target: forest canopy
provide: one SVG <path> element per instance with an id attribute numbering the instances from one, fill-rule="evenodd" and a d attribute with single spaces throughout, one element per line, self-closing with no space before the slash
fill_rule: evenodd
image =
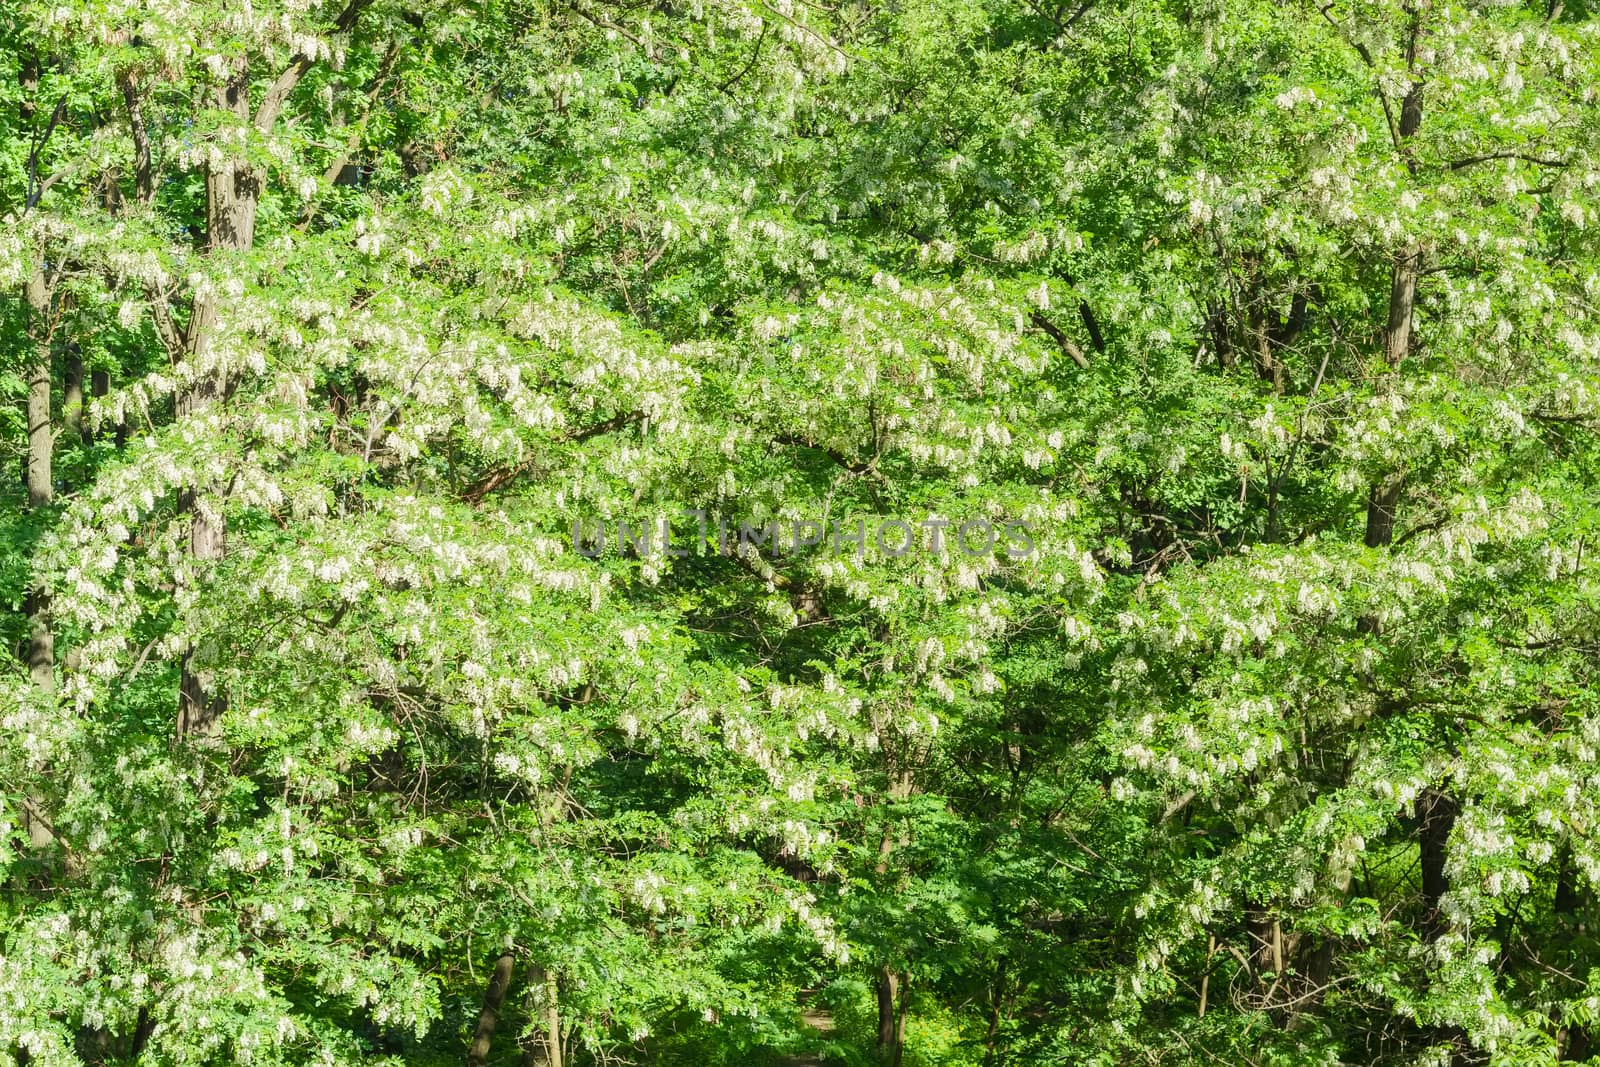
<path id="1" fill-rule="evenodd" d="M 0 487 L 0 1065 L 414 1064 L 921 1067 L 1165 1064 L 1531 1066 L 1600 1056 L 1600 223 L 1600 27 L 1587 0 L 83 0 L 0 0 L 0 449 L 11 472 Z"/>

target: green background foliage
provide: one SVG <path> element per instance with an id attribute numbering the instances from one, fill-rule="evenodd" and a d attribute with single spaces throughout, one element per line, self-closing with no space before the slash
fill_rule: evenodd
<path id="1" fill-rule="evenodd" d="M 0 1064 L 536 1063 L 733 1065 L 1532 1064 L 1587 1061 L 1600 1011 L 1595 975 L 1600 809 L 1596 452 L 1600 399 L 1600 38 L 1586 3 L 933 0 L 522 4 L 0 1 L 0 394 L 4 642 L 0 723 Z M 864 550 L 577 551 L 573 525 L 670 523 L 677 545 L 696 535 L 695 514 L 737 525 L 870 522 Z M 1034 552 L 961 552 L 956 525 L 1025 523 Z M 883 552 L 870 534 L 885 516 L 916 527 L 915 551 Z"/>

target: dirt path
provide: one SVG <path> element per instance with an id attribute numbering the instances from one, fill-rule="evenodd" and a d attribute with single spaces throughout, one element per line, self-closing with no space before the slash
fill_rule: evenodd
<path id="1" fill-rule="evenodd" d="M 823 1034 L 831 1033 L 835 1028 L 834 1019 L 826 1012 L 814 1009 L 806 1009 L 802 1014 L 802 1021 L 811 1028 Z M 819 1054 L 814 1053 L 805 1055 L 789 1057 L 779 1061 L 779 1067 L 827 1067 L 827 1061 Z"/>

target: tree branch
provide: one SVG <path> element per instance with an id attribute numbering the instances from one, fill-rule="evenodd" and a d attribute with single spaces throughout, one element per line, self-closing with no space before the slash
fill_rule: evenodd
<path id="1" fill-rule="evenodd" d="M 288 97 L 303 77 L 314 64 L 314 60 L 303 53 L 298 53 L 294 57 L 268 90 L 256 114 L 253 124 L 263 133 L 271 132 Z M 348 32 L 355 24 L 361 13 L 372 0 L 350 0 L 335 20 L 334 31 L 340 33 Z"/>
<path id="2" fill-rule="evenodd" d="M 24 213 L 36 206 L 49 185 L 59 179 L 61 172 L 43 185 L 39 185 L 37 175 L 40 158 L 53 134 L 54 130 L 64 117 L 67 98 L 64 93 L 60 98 L 42 135 L 36 133 L 27 161 L 27 172 L 28 190 L 24 207 Z"/>
<path id="3" fill-rule="evenodd" d="M 477 504 L 490 493 L 506 484 L 531 468 L 536 461 L 536 457 L 509 467 L 503 467 L 491 472 L 466 489 L 461 497 L 468 503 Z M 643 412 L 625 412 L 557 438 L 555 443 L 581 443 L 602 435 L 616 431 L 644 419 Z"/>
<path id="4" fill-rule="evenodd" d="M 640 48 L 651 61 L 656 61 L 658 57 L 656 50 L 627 29 L 611 21 L 592 14 L 575 4 L 572 9 L 576 14 L 600 28 L 612 31 Z"/>
<path id="5" fill-rule="evenodd" d="M 1447 169 L 1451 171 L 1461 170 L 1479 163 L 1498 160 L 1513 159 L 1548 167 L 1566 168 L 1571 164 L 1564 160 L 1543 158 L 1525 153 L 1507 151 L 1490 153 L 1454 161 L 1447 165 Z"/>
<path id="6" fill-rule="evenodd" d="M 324 171 L 323 180 L 324 185 L 331 185 L 339 178 L 349 161 L 371 116 L 372 108 L 388 81 L 401 49 L 401 41 L 395 40 L 391 44 L 370 86 L 365 93 L 365 108 L 359 120 L 353 123 L 342 151 L 332 160 Z M 308 226 L 315 214 L 317 198 L 315 194 L 307 203 L 297 224 L 302 229 Z"/>
<path id="7" fill-rule="evenodd" d="M 1087 301 L 1079 299 L 1078 308 L 1079 316 L 1090 336 L 1091 344 L 1097 353 L 1105 353 L 1106 344 L 1097 320 Z"/>
<path id="8" fill-rule="evenodd" d="M 784 434 L 772 438 L 775 444 L 807 448 L 822 452 L 838 465 L 851 473 L 860 474 L 866 473 L 872 469 L 872 464 L 851 460 L 842 453 L 830 447 L 818 444 L 798 435 Z"/>
<path id="9" fill-rule="evenodd" d="M 1369 69 L 1377 70 L 1375 59 L 1367 46 L 1349 35 L 1341 24 L 1332 18 L 1329 12 L 1334 2 L 1330 1 L 1318 6 L 1318 10 L 1326 22 L 1338 32 L 1354 49 Z M 1403 139 L 1387 95 L 1379 82 L 1375 87 L 1375 91 L 1381 103 L 1394 147 L 1400 151 Z"/>
<path id="10" fill-rule="evenodd" d="M 1040 312 L 1034 311 L 1031 316 L 1030 320 L 1034 326 L 1048 334 L 1080 368 L 1086 370 L 1090 369 L 1090 365 L 1081 349 L 1054 324 Z"/>
<path id="11" fill-rule="evenodd" d="M 718 91 L 731 96 L 730 88 L 744 78 L 755 65 L 760 55 L 767 34 L 768 24 L 763 20 L 762 30 L 754 47 L 749 61 L 743 68 L 725 82 L 717 86 Z"/>
<path id="12" fill-rule="evenodd" d="M 186 352 L 186 345 L 182 332 L 178 329 L 172 318 L 165 293 L 151 291 L 150 296 L 151 312 L 158 333 L 171 358 L 176 361 Z"/>

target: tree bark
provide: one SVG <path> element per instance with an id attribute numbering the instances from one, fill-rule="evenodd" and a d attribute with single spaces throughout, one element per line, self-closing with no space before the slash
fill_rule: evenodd
<path id="1" fill-rule="evenodd" d="M 527 1043 L 523 1058 L 524 1067 L 563 1067 L 563 1054 L 558 986 L 555 978 L 542 966 L 530 961 L 527 968 L 527 995 L 530 1020 L 540 1019 L 543 1032 L 532 1037 Z"/>
<path id="2" fill-rule="evenodd" d="M 1410 353 L 1415 294 L 1423 252 L 1413 245 L 1396 255 L 1391 271 L 1391 289 L 1387 321 L 1383 335 L 1385 360 L 1391 372 L 1397 370 Z M 1367 507 L 1365 542 L 1368 547 L 1385 547 L 1392 544 L 1396 512 L 1404 482 L 1404 472 L 1396 472 L 1371 486 Z"/>
<path id="3" fill-rule="evenodd" d="M 1264 905 L 1247 906 L 1247 925 L 1251 943 L 1251 965 L 1258 979 L 1261 974 L 1269 972 L 1277 976 L 1283 974 L 1283 942 L 1280 922 Z"/>
<path id="4" fill-rule="evenodd" d="M 1372 486 L 1369 492 L 1364 543 L 1369 548 L 1389 547 L 1393 541 L 1396 512 L 1405 476 L 1397 474 L 1385 481 Z"/>
<path id="5" fill-rule="evenodd" d="M 473 1040 L 469 1048 L 467 1059 L 467 1067 L 483 1067 L 487 1062 L 503 1005 L 512 977 L 515 956 L 506 951 L 497 958 L 484 999 Z"/>
<path id="6" fill-rule="evenodd" d="M 206 247 L 212 253 L 248 250 L 253 245 L 255 221 L 261 188 L 260 174 L 248 161 L 227 157 L 208 166 L 206 174 Z M 201 414 L 224 396 L 226 388 L 225 370 L 209 366 L 218 313 L 215 294 L 197 294 L 184 335 L 184 358 L 196 366 L 197 374 L 176 405 L 179 418 Z M 181 668 L 177 736 L 213 733 L 226 704 L 201 664 L 203 650 L 191 647 L 184 655 Z M 224 559 L 226 531 L 220 504 L 208 506 L 199 486 L 184 494 L 183 507 L 191 514 L 190 555 L 200 565 Z M 240 58 L 227 81 L 215 91 L 214 106 L 231 113 L 242 125 L 250 122 L 248 65 Z"/>
<path id="7" fill-rule="evenodd" d="M 1412 244 L 1396 253 L 1391 268 L 1391 290 L 1383 339 L 1385 359 L 1391 372 L 1398 369 L 1410 352 L 1416 289 L 1424 253 L 1420 245 Z M 1423 33 L 1422 12 L 1419 6 L 1414 8 L 1406 53 L 1411 82 L 1402 104 L 1400 122 L 1394 132 L 1395 146 L 1409 170 L 1416 171 L 1411 142 L 1420 129 L 1423 116 L 1423 81 L 1415 72 L 1419 41 Z M 1373 541 L 1375 535 L 1382 537 L 1381 544 L 1386 545 L 1392 541 L 1394 511 L 1399 499 L 1401 476 L 1397 474 L 1373 488 L 1369 496 L 1367 529 L 1369 546 L 1377 547 Z"/>
<path id="8" fill-rule="evenodd" d="M 29 354 L 26 409 L 27 431 L 26 487 L 28 508 L 32 510 L 47 508 L 53 501 L 53 452 L 54 434 L 51 409 L 52 368 L 51 359 L 51 291 L 41 265 L 26 283 Z M 54 692 L 54 642 L 49 620 L 50 604 L 48 591 L 35 581 L 28 595 L 29 640 L 28 657 L 30 680 L 35 687 L 47 693 Z"/>
<path id="9" fill-rule="evenodd" d="M 62 416 L 65 428 L 82 439 L 86 410 L 86 402 L 84 388 L 84 372 L 81 349 L 74 341 L 66 346 L 66 364 L 64 372 Z"/>
<path id="10" fill-rule="evenodd" d="M 902 974 L 900 983 L 897 1018 L 895 1029 L 895 1038 L 891 1060 L 891 1067 L 902 1067 L 905 1044 L 905 1034 L 909 1005 L 909 976 Z"/>
<path id="11" fill-rule="evenodd" d="M 1384 336 L 1385 357 L 1390 369 L 1398 368 L 1409 353 L 1417 283 L 1420 272 L 1421 249 L 1413 245 L 1406 248 L 1396 255 L 1391 270 L 1391 290 Z"/>
<path id="12" fill-rule="evenodd" d="M 33 511 L 49 507 L 53 501 L 53 429 L 51 417 L 51 292 L 41 266 L 25 284 L 29 362 L 26 369 L 27 387 L 26 414 L 27 429 L 26 486 L 28 508 Z M 55 694 L 54 637 L 50 619 L 51 603 L 48 588 L 36 579 L 31 580 L 24 604 L 29 627 L 26 652 L 31 686 L 47 701 Z M 55 838 L 46 820 L 24 814 L 30 845 L 39 850 L 48 847 Z M 44 800 L 38 792 L 31 791 L 33 804 L 42 806 Z"/>
<path id="13" fill-rule="evenodd" d="M 1460 811 L 1455 799 L 1443 790 L 1429 787 L 1417 799 L 1418 831 L 1422 889 L 1421 909 L 1418 921 L 1419 932 L 1425 942 L 1433 942 L 1450 928 L 1439 903 L 1449 888 L 1449 881 L 1445 870 L 1448 840 Z M 1455 1024 L 1436 1024 L 1430 1027 L 1433 1041 L 1454 1047 L 1449 1063 L 1456 1065 L 1466 1063 L 1461 1053 L 1468 1045 L 1465 1031 Z"/>
<path id="14" fill-rule="evenodd" d="M 1007 961 L 1003 956 L 996 964 L 995 974 L 990 987 L 990 997 L 989 1014 L 985 1040 L 985 1050 L 983 1062 L 986 1066 L 993 1063 L 995 1057 L 999 1031 L 1003 1019 L 1005 988 L 1008 970 Z"/>
<path id="15" fill-rule="evenodd" d="M 1586 903 L 1587 894 L 1580 888 L 1579 874 L 1569 849 L 1564 853 L 1558 872 L 1553 904 L 1553 910 L 1558 919 L 1558 934 L 1563 937 L 1582 936 L 1587 932 L 1583 923 L 1578 921 L 1578 912 Z M 1581 1024 L 1567 1023 L 1560 1035 L 1561 1047 L 1560 1062 L 1582 1062 L 1590 1058 L 1592 1051 L 1592 1041 L 1589 1028 Z"/>
<path id="16" fill-rule="evenodd" d="M 110 394 L 110 375 L 108 371 L 96 369 L 90 373 L 90 399 L 100 399 Z M 91 426 L 87 415 L 89 410 L 86 405 L 82 432 L 85 445 L 93 445 L 97 436 L 96 431 Z M 114 441 L 119 452 L 125 445 L 126 437 L 126 422 L 119 421 L 114 429 Z"/>
<path id="17" fill-rule="evenodd" d="M 886 964 L 880 970 L 877 981 L 878 1024 L 877 1029 L 877 1046 L 892 1059 L 898 1056 L 899 1048 L 900 1024 L 896 1011 L 900 984 L 898 974 Z"/>
<path id="18" fill-rule="evenodd" d="M 902 983 L 901 977 L 888 963 L 881 966 L 877 981 L 878 1023 L 877 1028 L 877 1046 L 886 1052 L 890 1064 L 898 1064 L 901 1054 L 901 1037 L 904 1025 L 903 1017 L 897 1018 L 896 1008 Z M 881 882 L 887 879 L 890 859 L 896 844 L 893 821 L 885 821 L 875 873 Z M 911 794 L 912 784 L 909 773 L 901 770 L 892 774 L 888 793 L 892 801 L 903 800 Z M 900 839 L 905 842 L 905 831 Z"/>
<path id="19" fill-rule="evenodd" d="M 1447 927 L 1439 907 L 1441 897 L 1450 889 L 1445 869 L 1448 839 L 1456 821 L 1458 808 L 1453 798 L 1441 790 L 1429 788 L 1417 800 L 1422 888 L 1421 930 L 1428 941 L 1435 940 Z"/>
<path id="20" fill-rule="evenodd" d="M 1251 316 L 1250 326 L 1256 350 L 1255 359 L 1258 376 L 1271 384 L 1274 395 L 1284 394 L 1286 383 L 1284 365 L 1274 351 L 1275 342 L 1264 306 L 1258 306 Z M 1263 304 L 1266 297 L 1261 297 Z"/>
<path id="21" fill-rule="evenodd" d="M 134 172 L 136 195 L 140 204 L 146 206 L 153 202 L 155 191 L 155 183 L 150 142 L 143 114 L 140 93 L 132 72 L 127 72 L 119 79 L 129 119 L 135 150 Z"/>
<path id="22" fill-rule="evenodd" d="M 1226 371 L 1233 368 L 1236 363 L 1230 333 L 1226 306 L 1212 299 L 1209 305 L 1206 327 L 1218 360 L 1219 369 Z"/>
<path id="23" fill-rule="evenodd" d="M 26 324 L 27 362 L 25 366 L 27 451 L 25 462 L 25 486 L 29 511 L 47 508 L 53 501 L 53 455 L 54 433 L 51 416 L 53 287 L 46 273 L 46 262 L 37 262 L 24 285 Z M 48 591 L 36 581 L 29 586 L 26 607 L 29 630 L 27 656 L 31 683 L 46 694 L 54 692 L 54 643 L 49 621 L 50 606 Z M 35 99 L 42 73 L 39 57 L 31 52 L 23 56 L 18 72 L 18 85 L 21 92 L 19 115 L 21 126 L 33 128 L 37 113 Z M 37 136 L 27 161 L 30 210 L 34 203 L 39 158 L 44 143 Z"/>
<path id="24" fill-rule="evenodd" d="M 54 431 L 51 412 L 53 309 L 53 287 L 41 256 L 23 286 L 26 353 L 24 371 L 26 382 L 25 416 L 27 440 L 24 475 L 27 506 L 31 513 L 49 507 L 53 501 L 53 455 Z M 26 655 L 31 686 L 47 702 L 55 696 L 54 639 L 50 618 L 51 608 L 48 587 L 31 578 L 23 605 L 28 625 Z M 40 136 L 35 124 L 37 112 L 35 100 L 42 72 L 38 54 L 25 53 L 18 71 L 20 126 L 31 129 L 36 137 L 27 160 L 28 190 L 25 212 L 37 204 L 39 159 L 49 129 Z M 44 798 L 30 788 L 29 803 L 23 812 L 30 845 L 40 850 L 52 844 L 55 836 L 47 816 L 40 815 Z"/>
<path id="25" fill-rule="evenodd" d="M 1570 851 L 1564 850 L 1558 870 L 1553 902 L 1553 911 L 1558 916 L 1571 916 L 1576 909 L 1578 898 L 1574 881 L 1574 873 L 1571 861 Z"/>

